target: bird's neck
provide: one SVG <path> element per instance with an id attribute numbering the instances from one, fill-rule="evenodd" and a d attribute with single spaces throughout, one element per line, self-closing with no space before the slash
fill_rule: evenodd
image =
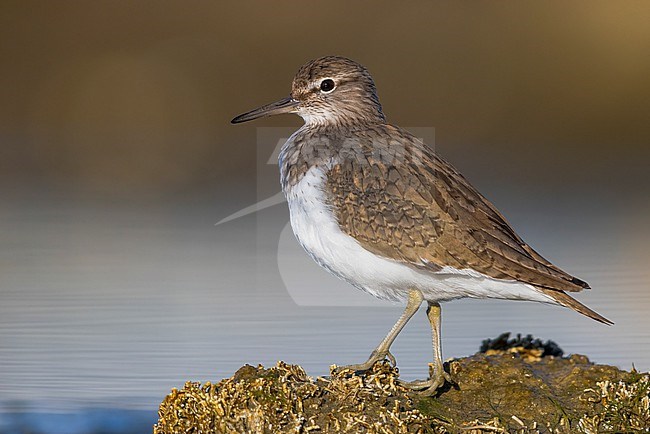
<path id="1" fill-rule="evenodd" d="M 357 113 L 351 111 L 340 113 L 334 115 L 330 113 L 307 114 L 301 115 L 306 124 L 302 127 L 308 130 L 319 131 L 330 134 L 337 134 L 337 131 L 356 131 L 362 129 L 366 129 L 371 126 L 386 123 L 386 119 L 381 111 L 373 111 Z"/>
<path id="2" fill-rule="evenodd" d="M 287 193 L 291 187 L 299 182 L 308 170 L 315 166 L 325 166 L 329 164 L 336 153 L 336 145 L 339 129 L 333 129 L 332 124 L 319 124 L 310 122 L 305 124 L 291 136 L 283 146 L 279 155 L 280 178 L 283 191 Z"/>
<path id="3" fill-rule="evenodd" d="M 388 127 L 382 117 L 381 121 L 369 122 L 358 122 L 349 127 L 330 122 L 324 123 L 306 123 L 288 139 L 283 146 L 279 155 L 279 162 L 282 188 L 286 192 L 293 185 L 297 184 L 308 170 L 315 167 L 320 167 L 326 172 L 342 159 L 351 158 L 360 153 L 372 154 L 376 147 L 388 146 L 385 140 L 374 141 L 374 137 L 384 137 L 385 131 Z"/>

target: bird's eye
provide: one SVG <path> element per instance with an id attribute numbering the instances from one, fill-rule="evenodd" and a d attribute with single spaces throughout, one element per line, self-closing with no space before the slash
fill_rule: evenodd
<path id="1" fill-rule="evenodd" d="M 335 86 L 334 80 L 330 79 L 326 79 L 321 82 L 320 86 L 320 90 L 324 93 L 329 93 L 334 90 Z"/>

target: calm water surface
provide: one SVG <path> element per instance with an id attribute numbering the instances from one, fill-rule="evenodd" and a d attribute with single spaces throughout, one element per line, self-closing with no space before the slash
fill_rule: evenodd
<path id="1" fill-rule="evenodd" d="M 213 224 L 225 216 L 222 207 L 202 204 L 153 207 L 95 205 L 83 201 L 19 202 L 3 204 L 0 214 L 0 432 L 2 428 L 2 413 L 29 412 L 74 412 L 90 408 L 121 408 L 150 411 L 154 420 L 156 407 L 171 387 L 181 387 L 186 380 L 215 381 L 231 374 L 245 363 L 271 365 L 280 360 L 300 364 L 313 376 L 327 374 L 329 365 L 363 361 L 401 313 L 402 306 L 380 303 L 322 272 L 301 250 L 286 227 L 288 220 L 283 204 L 217 227 Z M 527 240 L 551 260 L 590 282 L 594 290 L 579 294 L 579 299 L 617 323 L 610 328 L 565 309 L 533 303 L 473 300 L 452 302 L 443 306 L 443 348 L 445 359 L 475 353 L 483 339 L 509 330 L 557 341 L 566 352 L 587 354 L 592 360 L 625 368 L 650 369 L 650 283 L 647 222 L 645 210 L 609 215 L 590 213 L 588 222 L 577 209 L 573 215 L 565 211 L 541 215 L 531 210 L 508 215 Z M 393 347 L 404 378 L 424 377 L 431 352 L 429 331 L 423 312 L 417 314 Z"/>

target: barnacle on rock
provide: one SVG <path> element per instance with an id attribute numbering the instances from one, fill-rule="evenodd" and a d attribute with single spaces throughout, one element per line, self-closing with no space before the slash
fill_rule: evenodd
<path id="1" fill-rule="evenodd" d="M 160 405 L 158 422 L 154 427 L 154 434 L 189 433 L 366 433 L 373 434 L 402 433 L 472 433 L 553 433 L 648 432 L 650 428 L 650 377 L 646 374 L 623 371 L 611 366 L 593 364 L 585 356 L 529 358 L 506 350 L 497 350 L 490 355 L 479 353 L 473 356 L 450 361 L 448 369 L 457 386 L 445 389 L 437 397 L 425 398 L 410 395 L 398 382 L 399 371 L 387 362 L 378 363 L 362 376 L 349 371 L 332 373 L 330 377 L 310 378 L 300 366 L 279 362 L 272 368 L 244 366 L 231 377 L 216 384 L 187 382 L 181 390 L 173 389 Z"/>
<path id="2" fill-rule="evenodd" d="M 650 375 L 644 375 L 636 376 L 632 375 L 627 380 L 614 382 L 608 380 L 597 382 L 594 388 L 586 389 L 580 398 L 589 402 L 600 410 L 595 414 L 584 416 L 579 422 L 579 426 L 582 431 L 589 434 L 594 434 L 604 432 L 650 432 Z"/>
<path id="3" fill-rule="evenodd" d="M 301 367 L 280 362 L 273 368 L 243 366 L 232 378 L 223 380 L 217 385 L 187 382 L 182 390 L 173 390 L 165 399 L 159 408 L 159 420 L 154 429 L 154 433 L 179 433 L 194 432 L 211 433 L 242 432 L 265 433 L 336 432 L 395 433 L 436 432 L 424 429 L 429 420 L 416 409 L 406 390 L 397 383 L 397 369 L 386 363 L 378 363 L 365 376 L 356 376 L 346 371 L 328 378 L 310 379 Z"/>

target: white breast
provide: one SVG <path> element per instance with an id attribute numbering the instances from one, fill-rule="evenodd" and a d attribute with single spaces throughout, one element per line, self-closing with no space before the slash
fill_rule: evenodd
<path id="1" fill-rule="evenodd" d="M 444 267 L 440 272 L 421 271 L 414 267 L 392 260 L 377 256 L 365 249 L 353 238 L 341 230 L 331 208 L 326 201 L 326 195 L 324 191 L 326 176 L 323 168 L 315 167 L 307 172 L 297 185 L 290 187 L 286 193 L 290 212 L 291 225 L 296 238 L 311 257 L 325 269 L 355 286 L 381 299 L 400 301 L 405 299 L 410 288 L 420 289 L 428 301 L 445 301 L 464 297 L 481 298 L 494 298 L 537 301 L 551 303 L 556 303 L 532 286 L 518 282 L 493 279 L 473 270 L 458 270 L 451 267 Z"/>

